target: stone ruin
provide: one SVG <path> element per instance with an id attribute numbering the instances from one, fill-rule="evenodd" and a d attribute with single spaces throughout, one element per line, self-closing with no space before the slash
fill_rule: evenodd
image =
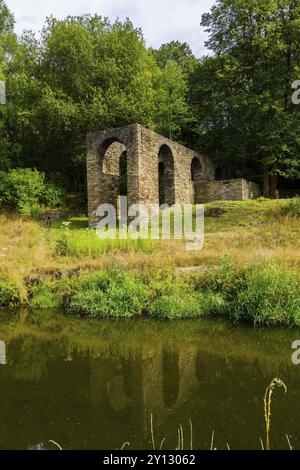
<path id="1" fill-rule="evenodd" d="M 97 222 L 96 211 L 100 204 L 112 204 L 118 211 L 119 203 L 119 195 L 128 196 L 128 206 L 135 204 L 151 205 L 164 204 L 199 204 L 219 200 L 241 200 L 258 197 L 261 191 L 257 184 L 241 179 L 221 180 L 218 175 L 219 171 L 210 158 L 147 129 L 138 124 L 94 133 L 87 135 L 87 171 L 89 224 L 94 227 Z"/>

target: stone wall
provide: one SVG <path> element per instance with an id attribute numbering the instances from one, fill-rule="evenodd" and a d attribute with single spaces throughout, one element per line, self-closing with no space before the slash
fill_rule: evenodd
<path id="1" fill-rule="evenodd" d="M 191 178 L 191 166 L 193 158 L 199 159 L 201 168 L 202 178 L 208 180 L 214 180 L 215 167 L 209 158 L 168 139 L 154 132 L 139 126 L 140 130 L 139 174 L 140 182 L 140 201 L 146 204 L 156 204 L 158 200 L 159 189 L 158 172 L 158 156 L 161 148 L 165 146 L 170 149 L 172 155 L 174 160 L 174 186 L 175 202 L 179 204 L 188 203 L 193 203 L 193 184 Z"/>
<path id="2" fill-rule="evenodd" d="M 197 181 L 195 190 L 196 192 L 196 197 L 197 203 L 204 203 L 212 201 L 223 200 L 239 200 L 252 199 L 260 196 L 260 190 L 259 186 L 255 183 L 249 182 L 244 179 L 240 178 L 240 179 L 217 181 Z"/>

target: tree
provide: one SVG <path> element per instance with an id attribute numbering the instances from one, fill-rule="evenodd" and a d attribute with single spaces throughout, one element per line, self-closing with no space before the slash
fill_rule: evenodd
<path id="1" fill-rule="evenodd" d="M 171 139 L 175 139 L 180 140 L 181 130 L 187 122 L 189 118 L 188 107 L 186 99 L 186 91 L 187 87 L 186 80 L 182 71 L 178 65 L 173 61 L 168 61 L 157 77 L 156 85 L 155 114 L 154 118 L 156 126 L 155 125 L 156 130 Z"/>
<path id="2" fill-rule="evenodd" d="M 170 43 L 162 44 L 158 50 L 152 49 L 151 50 L 155 58 L 158 65 L 162 70 L 167 65 L 168 61 L 172 61 L 176 63 L 186 75 L 189 75 L 197 63 L 197 60 L 194 55 L 189 45 L 185 42 L 182 43 L 178 41 L 171 41 Z"/>
<path id="3" fill-rule="evenodd" d="M 14 34 L 14 20 L 13 16 L 10 12 L 3 0 L 0 0 L 0 80 L 7 84 L 8 71 L 10 62 L 12 55 L 15 51 L 17 44 L 17 40 Z M 6 108 L 4 105 L 0 105 L 0 154 L 1 168 L 4 169 L 8 168 L 11 164 L 10 159 L 12 145 L 9 134 L 7 131 L 5 124 L 5 118 Z"/>
<path id="4" fill-rule="evenodd" d="M 299 74 L 300 0 L 267 0 L 263 2 L 259 0 L 218 0 L 210 13 L 203 15 L 202 24 L 209 33 L 208 47 L 216 54 L 200 62 L 190 80 L 190 95 L 192 104 L 198 117 L 197 131 L 200 136 L 200 142 L 207 138 L 207 144 L 212 155 L 219 160 L 221 155 L 226 164 L 240 167 L 244 173 L 250 170 L 254 175 L 258 170 L 264 174 L 265 195 L 275 196 L 277 175 L 288 177 L 299 175 L 299 145 L 297 117 L 300 113 L 291 103 L 291 84 Z M 204 102 L 201 101 L 205 94 Z"/>
<path id="5" fill-rule="evenodd" d="M 20 41 L 17 53 L 10 65 L 9 94 L 6 115 L 6 128 L 15 147 L 19 150 L 13 157 L 15 166 L 34 167 L 46 173 L 50 179 L 63 175 L 62 180 L 69 189 L 76 190 L 85 187 L 85 142 L 87 133 L 103 128 L 121 126 L 139 122 L 153 128 L 154 100 L 154 79 L 159 70 L 151 54 L 145 48 L 141 32 L 133 27 L 130 21 L 112 23 L 98 16 L 85 15 L 80 17 L 69 17 L 61 22 L 53 18 L 48 19 L 38 42 L 32 34 L 24 34 Z"/>

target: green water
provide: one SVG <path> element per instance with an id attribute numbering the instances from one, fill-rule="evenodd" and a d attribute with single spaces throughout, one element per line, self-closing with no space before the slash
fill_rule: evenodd
<path id="1" fill-rule="evenodd" d="M 272 446 L 277 449 L 289 448 L 285 435 L 289 435 L 293 448 L 300 449 L 300 367 L 291 364 L 291 343 L 300 337 L 298 330 L 259 330 L 212 321 L 162 322 L 145 320 L 135 321 L 92 321 L 78 319 L 51 312 L 1 312 L 0 317 L 0 339 L 6 342 L 6 365 L 0 365 L 0 449 L 51 448 L 50 439 L 57 441 L 64 449 L 118 449 L 126 441 L 130 442 L 130 449 L 151 448 L 150 417 L 153 412 L 155 442 L 157 447 L 165 436 L 164 448 L 173 449 L 177 446 L 177 428 L 183 425 L 184 447 L 189 448 L 190 436 L 189 419 L 193 427 L 193 448 L 209 449 L 213 430 L 215 448 L 224 449 L 229 443 L 230 449 L 260 449 L 260 436 L 264 439 L 263 394 L 266 387 L 274 377 L 280 377 L 286 384 L 289 391 L 275 390 L 273 397 L 271 440 Z"/>

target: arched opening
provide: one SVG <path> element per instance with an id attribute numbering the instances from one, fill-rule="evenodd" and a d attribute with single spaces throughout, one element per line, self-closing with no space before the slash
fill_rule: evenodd
<path id="1" fill-rule="evenodd" d="M 217 167 L 215 171 L 215 180 L 219 181 L 223 179 L 223 169 L 221 167 Z"/>
<path id="2" fill-rule="evenodd" d="M 158 165 L 159 187 L 159 205 L 166 204 L 170 206 L 175 205 L 175 197 L 174 174 L 174 160 L 172 152 L 170 148 L 166 145 L 161 145 L 158 156 Z"/>
<path id="3" fill-rule="evenodd" d="M 100 190 L 103 203 L 113 204 L 119 216 L 119 196 L 128 196 L 128 183 L 127 160 L 127 154 L 126 147 L 123 142 L 115 138 L 109 138 L 102 143 L 99 149 L 99 153 L 102 177 L 101 178 L 101 186 Z"/>
<path id="4" fill-rule="evenodd" d="M 159 204 L 161 205 L 165 203 L 164 186 L 164 178 L 165 166 L 163 162 L 161 160 L 159 163 Z"/>
<path id="5" fill-rule="evenodd" d="M 198 158 L 196 157 L 194 157 L 191 163 L 191 180 L 194 182 L 198 181 L 200 179 L 202 170 L 200 162 Z"/>
<path id="6" fill-rule="evenodd" d="M 191 162 L 190 177 L 191 177 L 192 185 L 191 201 L 193 204 L 197 204 L 199 199 L 199 186 L 197 183 L 201 180 L 202 172 L 202 167 L 200 162 L 198 158 L 194 157 Z"/>
<path id="7" fill-rule="evenodd" d="M 127 152 L 125 151 L 124 150 L 120 157 L 119 162 L 119 182 L 120 196 L 127 196 L 128 192 L 127 173 Z"/>

